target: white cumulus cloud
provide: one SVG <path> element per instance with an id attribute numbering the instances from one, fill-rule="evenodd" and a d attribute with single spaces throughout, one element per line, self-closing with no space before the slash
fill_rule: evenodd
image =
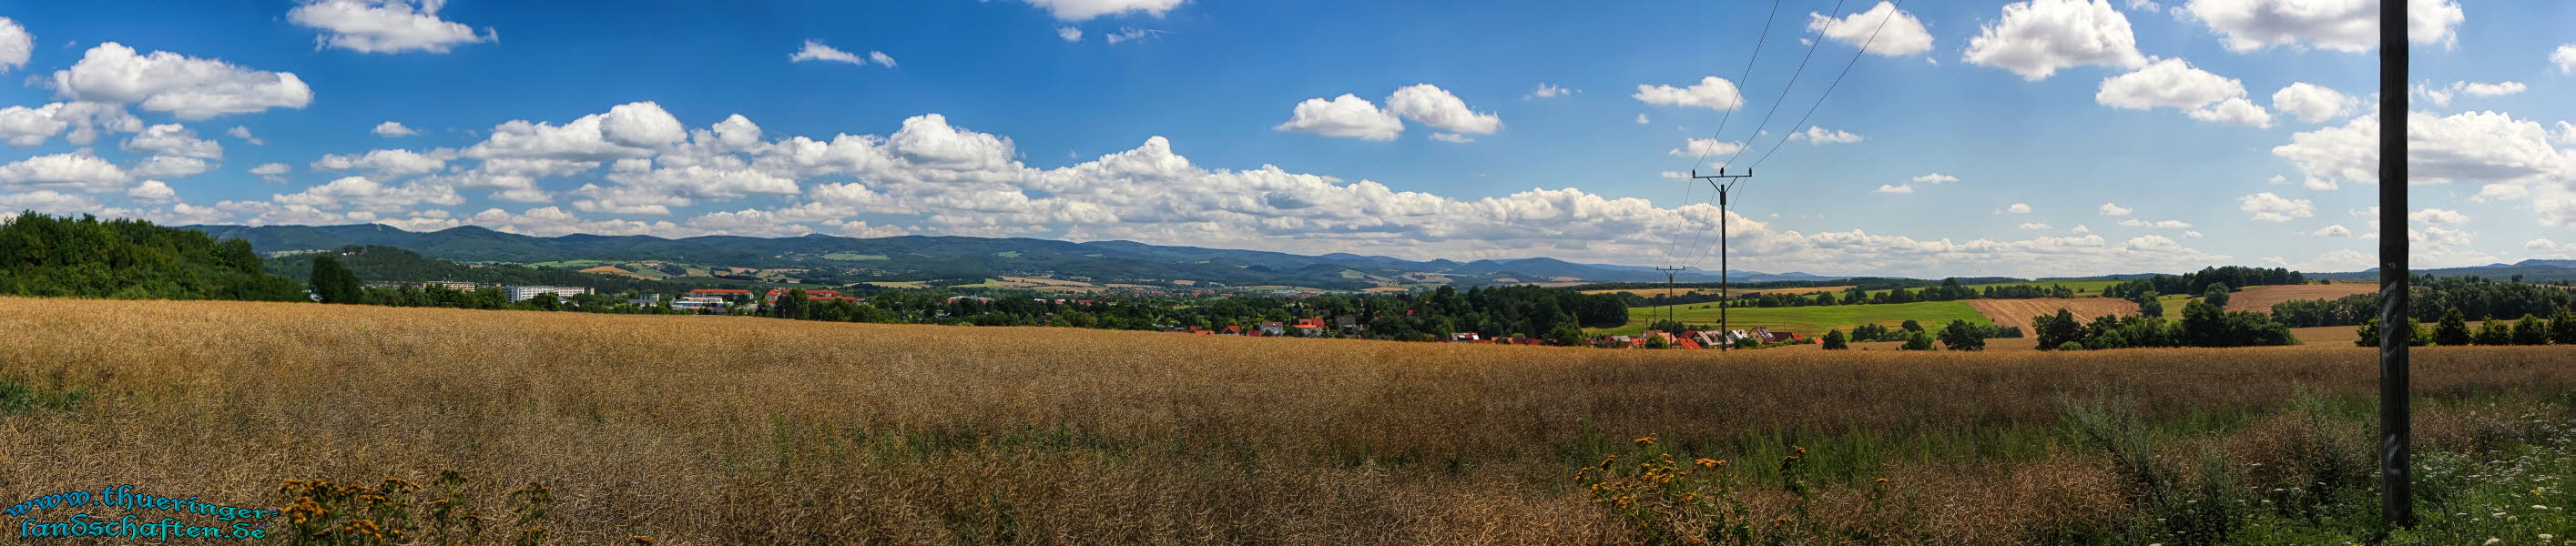
<path id="1" fill-rule="evenodd" d="M 2275 92 L 2270 98 L 2275 109 L 2288 113 L 2305 123 L 2319 123 L 2351 114 L 2358 106 L 2358 100 L 2333 89 L 2304 82 L 2296 82 Z"/>
<path id="2" fill-rule="evenodd" d="M 1631 97 L 1649 104 L 1689 107 L 1699 107 L 1717 110 L 1732 110 L 1742 106 L 1743 99 L 1737 86 L 1731 81 L 1714 76 L 1707 76 L 1695 84 L 1685 87 L 1675 87 L 1667 85 L 1637 85 L 1638 91 Z"/>
<path id="3" fill-rule="evenodd" d="M 1811 12 L 1808 30 L 1820 33 L 1825 37 L 1857 47 L 1866 44 L 1868 53 L 1891 57 L 1917 54 L 1931 50 L 1934 40 L 1919 19 L 1898 9 L 1889 2 L 1883 0 L 1870 9 L 1838 19 L 1825 14 Z"/>
<path id="4" fill-rule="evenodd" d="M 1296 105 L 1292 113 L 1292 119 L 1273 128 L 1280 131 L 1301 131 L 1336 137 L 1354 137 L 1369 140 L 1391 140 L 1400 134 L 1403 128 L 1396 115 L 1379 109 L 1375 104 L 1351 94 L 1345 94 L 1328 101 L 1321 98 L 1310 98 Z"/>
<path id="5" fill-rule="evenodd" d="M 200 120 L 227 114 L 258 112 L 273 108 L 303 108 L 314 98 L 311 89 L 293 73 L 250 69 L 215 60 L 199 59 L 160 50 L 141 56 L 133 49 L 112 41 L 90 48 L 74 66 L 54 73 L 51 81 L 59 94 L 76 100 L 115 103 L 139 102 L 144 110 L 169 112 L 182 120 Z"/>
<path id="6" fill-rule="evenodd" d="M 2251 213 L 2251 221 L 2279 223 L 2291 221 L 2292 219 L 2313 217 L 2313 203 L 2305 199 L 2287 199 L 2270 192 L 2263 192 L 2239 198 L 2240 210 Z"/>
<path id="7" fill-rule="evenodd" d="M 2245 53 L 2280 44 L 2348 52 L 2369 51 L 2379 44 L 2379 0 L 2190 0 L 2183 9 L 2224 37 L 2228 49 Z M 2408 35 L 2410 42 L 2451 44 L 2456 41 L 2455 27 L 2464 20 L 2464 12 L 2455 0 L 2413 0 L 2408 6 Z"/>
<path id="8" fill-rule="evenodd" d="M 1501 122 L 1496 114 L 1474 112 L 1460 99 L 1446 90 L 1430 84 L 1418 84 L 1397 89 L 1386 101 L 1386 112 L 1433 127 L 1459 133 L 1489 134 L 1500 128 Z"/>
<path id="9" fill-rule="evenodd" d="M 497 40 L 497 34 L 488 29 L 479 34 L 471 27 L 439 18 L 437 14 L 446 0 L 315 0 L 300 5 L 288 12 L 288 20 L 295 24 L 324 31 L 316 38 L 317 46 L 340 48 L 365 53 L 396 53 L 412 51 L 443 53 L 457 45 Z"/>
<path id="10" fill-rule="evenodd" d="M 2004 5 L 2000 20 L 1982 26 L 1981 32 L 1964 52 L 1965 62 L 2008 69 L 2030 81 L 2046 79 L 2060 69 L 2088 65 L 2128 68 L 2144 65 L 2148 61 L 2137 49 L 2135 36 L 2128 19 L 2105 0 L 2032 0 Z"/>

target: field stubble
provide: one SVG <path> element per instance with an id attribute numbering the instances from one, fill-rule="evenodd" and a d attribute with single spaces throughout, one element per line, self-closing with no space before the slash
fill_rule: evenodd
<path id="1" fill-rule="evenodd" d="M 1199 336 L 1064 329 L 845 324 L 728 317 L 620 316 L 260 303 L 0 299 L 0 377 L 91 395 L 76 411 L 11 413 L 0 421 L 0 492 L 23 494 L 125 483 L 222 502 L 257 503 L 290 477 L 361 483 L 461 469 L 491 484 L 545 480 L 555 489 L 556 537 L 583 544 L 649 534 L 668 544 L 918 542 L 1622 543 L 1638 539 L 1569 484 L 1567 475 L 1633 435 L 1655 431 L 1698 453 L 1773 456 L 1792 442 L 1883 451 L 1881 467 L 1854 462 L 1843 477 L 1891 476 L 1918 510 L 1894 523 L 1924 543 L 2015 543 L 2033 528 L 2097 525 L 2120 511 L 2113 472 L 2095 456 L 2044 445 L 2017 456 L 1981 455 L 1999 435 L 2058 426 L 2067 398 L 2119 398 L 2152 420 L 2278 409 L 2300 391 L 2336 396 L 2369 392 L 2376 372 L 2368 350 L 2346 348 L 2170 349 L 2060 353 L 1732 352 L 1611 350 Z M 2416 388 L 2432 398 L 2565 390 L 2576 378 L 2576 359 L 2555 346 L 2418 350 Z M 1819 503 L 1858 498 L 1846 488 L 1826 490 Z M 2445 423 L 2438 404 L 2419 423 Z"/>

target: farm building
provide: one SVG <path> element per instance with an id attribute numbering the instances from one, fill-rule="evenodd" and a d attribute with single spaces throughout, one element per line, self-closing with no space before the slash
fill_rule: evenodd
<path id="1" fill-rule="evenodd" d="M 509 301 L 516 302 L 536 297 L 540 294 L 551 293 L 555 294 L 559 297 L 568 297 L 576 295 L 585 295 L 593 293 L 593 289 L 588 287 L 538 286 L 506 286 L 503 291 L 508 295 Z"/>

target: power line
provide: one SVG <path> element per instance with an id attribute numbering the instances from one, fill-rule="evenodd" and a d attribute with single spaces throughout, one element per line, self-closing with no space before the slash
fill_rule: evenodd
<path id="1" fill-rule="evenodd" d="M 1738 107 L 1726 110 L 1719 125 L 1711 134 L 1711 140 L 1715 141 L 1722 137 L 1723 130 L 1731 119 L 1732 113 L 1742 108 L 1742 87 L 1749 79 L 1750 73 L 1757 63 L 1760 54 L 1767 41 L 1767 35 L 1776 19 L 1776 14 L 1781 0 L 1774 0 L 1750 55 L 1737 80 L 1733 84 L 1739 88 Z M 1698 249 L 1689 264 L 1681 267 L 1695 268 L 1706 259 L 1707 252 L 1701 245 L 1707 233 L 1693 230 L 1691 243 L 1683 248 Z M 1685 191 L 1683 206 L 1688 204 L 1695 189 L 1695 181 L 1684 182 Z M 1709 154 L 1697 154 L 1692 170 L 1703 166 Z"/>
<path id="2" fill-rule="evenodd" d="M 1852 59 L 1808 110 L 1793 127 L 1792 131 L 1784 135 L 1781 141 L 1769 150 L 1748 168 L 1759 165 L 1785 145 L 1788 138 L 1795 135 L 1796 131 L 1805 129 L 1808 120 L 1862 57 L 1888 22 L 1900 13 L 1902 0 L 1895 0 L 1889 14 L 1885 16 L 1869 37 L 1855 53 Z"/>
<path id="3" fill-rule="evenodd" d="M 1804 68 L 1812 57 L 1817 48 L 1825 39 L 1820 38 L 1810 43 L 1810 50 L 1802 58 L 1797 68 L 1790 79 L 1763 118 L 1761 123 L 1757 124 L 1756 131 L 1746 139 L 1748 143 L 1759 137 L 1762 129 L 1767 126 L 1768 120 L 1775 115 L 1779 106 L 1793 89 L 1796 82 L 1803 73 Z M 1731 156 L 1727 163 L 1734 164 L 1744 151 L 1746 147 L 1740 145 L 1738 150 Z M 1832 13 L 1839 13 L 1844 0 L 1838 0 Z"/>

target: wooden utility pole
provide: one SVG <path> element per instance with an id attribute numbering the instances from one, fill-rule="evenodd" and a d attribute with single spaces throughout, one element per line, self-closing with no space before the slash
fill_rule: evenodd
<path id="1" fill-rule="evenodd" d="M 2406 0 L 2382 0 L 2380 7 L 2380 90 L 2379 122 L 2380 276 L 2383 305 L 2380 315 L 2380 417 L 2383 440 L 2380 483 L 2382 495 L 2383 532 L 2411 526 L 2414 522 L 2411 489 L 2411 438 L 2409 344 L 2413 332 L 2407 321 L 2409 312 L 2408 168 L 2408 88 L 2409 50 Z"/>
<path id="2" fill-rule="evenodd" d="M 1672 267 L 1657 267 L 1656 270 L 1666 273 L 1667 277 L 1667 298 L 1663 304 L 1667 321 L 1677 321 L 1672 310 L 1675 278 L 1678 273 L 1686 268 L 1677 266 Z M 1654 325 L 1650 321 L 1649 330 L 1651 331 Z"/>
<path id="3" fill-rule="evenodd" d="M 1721 344 L 1721 352 L 1727 351 L 1733 340 L 1726 339 L 1732 332 L 1727 320 L 1727 313 L 1731 305 L 1729 289 L 1726 240 L 1727 236 L 1727 217 L 1728 196 L 1737 181 L 1754 176 L 1750 167 L 1741 175 L 1730 175 L 1726 173 L 1726 167 L 1721 166 L 1717 175 L 1698 175 L 1694 168 L 1690 173 L 1691 178 L 1697 180 L 1707 180 L 1717 192 L 1721 211 L 1720 219 L 1721 235 L 1719 246 L 1721 257 L 1721 298 L 1719 302 L 1721 313 L 1720 332 Z"/>

